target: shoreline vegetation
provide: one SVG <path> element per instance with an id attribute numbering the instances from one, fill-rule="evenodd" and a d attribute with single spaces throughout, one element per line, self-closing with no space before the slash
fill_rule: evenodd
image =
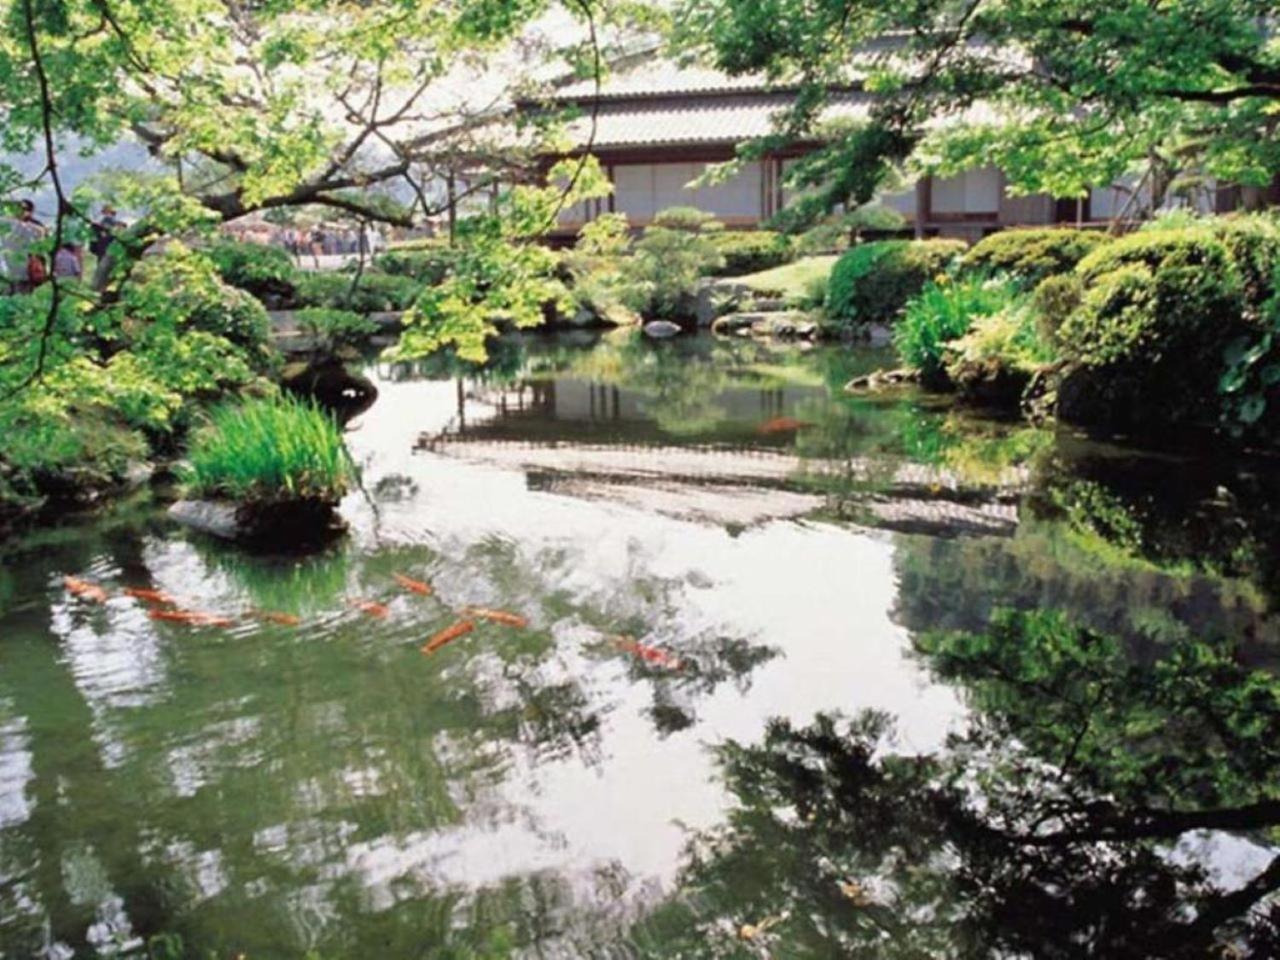
<path id="1" fill-rule="evenodd" d="M 910 381 L 977 409 L 1157 440 L 1162 431 L 1199 427 L 1254 446 L 1271 444 L 1280 389 L 1280 233 L 1275 216 L 1165 217 L 1122 237 L 1068 228 L 1016 229 L 996 233 L 971 246 L 952 240 L 870 240 L 825 254 L 809 234 L 795 238 L 769 231 L 727 231 L 705 212 L 677 207 L 633 238 L 621 216 L 600 217 L 568 251 L 544 250 L 546 270 L 561 277 L 533 307 L 542 328 L 629 327 L 663 319 L 681 328 L 768 336 L 804 329 L 829 340 L 890 338 L 904 366 L 900 371 L 860 378 L 847 389 L 873 390 Z M 417 312 L 467 275 L 468 244 L 431 240 L 393 246 L 355 269 L 304 274 L 282 249 L 226 239 L 167 244 L 162 252 L 139 259 L 121 282 L 112 308 L 75 317 L 47 377 L 0 403 L 0 427 L 11 440 L 0 455 L 0 526 L 37 514 L 43 506 L 90 503 L 144 481 L 156 467 L 181 460 L 210 410 L 225 418 L 229 397 L 247 397 L 246 418 L 271 405 L 285 362 L 272 343 L 268 308 L 290 310 L 323 363 L 355 355 L 379 329 L 367 317 L 384 310 Z M 3 301 L 4 316 L 16 331 L 41 322 L 49 293 L 39 289 Z M 480 336 L 452 342 L 461 360 L 480 361 L 489 336 L 529 322 L 496 315 Z M 273 483 L 288 497 L 283 445 L 276 463 L 263 453 L 245 464 L 261 471 L 256 499 Z M 310 437 L 331 460 L 341 434 Z"/>

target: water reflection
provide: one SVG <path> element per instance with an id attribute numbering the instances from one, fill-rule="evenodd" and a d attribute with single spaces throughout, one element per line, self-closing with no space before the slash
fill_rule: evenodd
<path id="1" fill-rule="evenodd" d="M 730 743 L 719 750 L 723 776 L 737 803 L 726 824 L 697 838 L 677 896 L 634 930 L 633 939 L 645 956 L 927 956 L 1144 957 L 1273 956 L 1280 947 L 1280 852 L 1273 840 L 1280 819 L 1275 738 L 1280 721 L 1280 683 L 1273 674 L 1244 666 L 1232 643 L 1189 640 L 1137 649 L 1051 613 L 1005 614 L 980 633 L 927 634 L 918 641 L 919 656 L 934 676 L 961 687 L 973 712 L 939 752 L 912 753 L 895 743 L 891 718 L 874 710 L 846 719 L 823 714 L 806 726 L 778 720 L 759 743 Z"/>
<path id="2" fill-rule="evenodd" d="M 1267 920 L 1230 897 L 1268 874 L 1275 690 L 1271 679 L 1276 490 L 1265 462 L 1209 462 L 1176 452 L 1154 456 L 963 415 L 909 393 L 846 397 L 841 384 L 883 357 L 841 350 L 783 351 L 747 341 L 599 339 L 509 340 L 482 371 L 448 358 L 374 370 L 381 399 L 349 426 L 368 492 L 343 503 L 351 537 L 311 557 L 248 556 L 172 527 L 146 502 L 16 541 L 0 554 L 0 955 L 95 956 L 166 933 L 190 952 L 258 956 L 845 956 L 1138 955 L 1141 928 L 1156 946 L 1267 943 Z M 165 590 L 188 606 L 238 617 L 216 631 L 154 621 L 121 587 Z M 531 621 L 524 631 L 489 623 L 427 658 L 418 648 L 470 604 L 516 611 Z M 996 608 L 1065 611 L 1053 628 L 987 627 Z M 101 606 L 66 597 L 65 574 L 101 581 L 114 595 Z M 1257 809 L 1247 825 L 1168 820 L 1166 815 Z M 397 573 L 433 584 L 429 598 L 396 587 Z M 643 656 L 619 637 L 668 653 L 681 664 Z M 369 618 L 351 600 L 385 604 L 387 619 Z"/>

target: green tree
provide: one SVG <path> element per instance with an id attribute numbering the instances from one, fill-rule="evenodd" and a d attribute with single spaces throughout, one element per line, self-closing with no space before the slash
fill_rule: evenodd
<path id="1" fill-rule="evenodd" d="M 885 0 L 686 0 L 677 17 L 677 42 L 732 74 L 764 73 L 774 83 L 798 86 L 797 100 L 774 134 L 743 149 L 745 157 L 823 132 L 831 143 L 795 168 L 793 185 L 815 188 L 794 210 L 804 220 L 838 205 L 869 201 L 894 165 L 905 163 L 943 173 L 987 163 L 1000 165 L 1014 189 L 1070 197 L 1141 167 L 1148 171 L 1157 196 L 1182 173 L 1207 174 L 1241 184 L 1266 185 L 1280 166 L 1280 140 L 1275 135 L 1280 97 L 1280 52 L 1273 35 L 1275 4 L 1269 0 L 1124 0 L 1103 4 L 1085 0 L 923 0 L 908 4 Z M 865 122 L 839 127 L 824 122 L 824 109 L 852 87 L 875 96 Z"/>

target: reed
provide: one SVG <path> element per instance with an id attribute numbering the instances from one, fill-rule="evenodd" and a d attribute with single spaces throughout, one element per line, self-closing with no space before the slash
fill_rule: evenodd
<path id="1" fill-rule="evenodd" d="M 248 503 L 267 503 L 309 500 L 335 504 L 349 490 L 354 472 L 336 422 L 329 414 L 309 402 L 283 394 L 220 408 L 213 413 L 208 426 L 193 438 L 183 479 L 189 496 L 225 498 Z"/>

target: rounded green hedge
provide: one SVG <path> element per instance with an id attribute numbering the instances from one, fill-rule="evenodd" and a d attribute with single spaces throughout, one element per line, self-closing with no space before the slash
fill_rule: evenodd
<path id="1" fill-rule="evenodd" d="M 966 249 L 964 241 L 947 239 L 932 239 L 917 241 L 893 240 L 856 245 L 842 255 L 832 270 L 828 286 L 827 311 L 829 319 L 841 328 L 876 322 L 891 322 L 896 319 L 909 300 L 920 292 L 928 281 L 945 272 Z"/>
<path id="2" fill-rule="evenodd" d="M 724 266 L 716 270 L 716 274 L 724 276 L 739 276 L 777 267 L 791 261 L 794 256 L 793 244 L 787 236 L 773 231 L 759 230 L 755 231 L 725 231 L 713 235 L 714 244 L 724 258 Z"/>
<path id="3" fill-rule="evenodd" d="M 1001 231 L 983 238 L 966 253 L 962 262 L 964 268 L 991 273 L 1003 273 L 1030 287 L 1050 276 L 1069 272 L 1087 255 L 1109 242 L 1111 238 L 1102 233 L 1070 229 L 1014 229 Z"/>
<path id="4" fill-rule="evenodd" d="M 409 277 L 423 284 L 434 285 L 443 281 L 459 258 L 457 250 L 437 241 L 432 244 L 406 249 L 391 249 L 377 255 L 372 262 L 376 268 L 387 275 Z"/>
<path id="5" fill-rule="evenodd" d="M 1211 228 L 1199 227 L 1135 233 L 1095 250 L 1081 261 L 1075 270 L 1082 292 L 1079 304 L 1057 331 L 1057 343 L 1069 366 L 1058 391 L 1059 416 L 1074 422 L 1125 425 L 1216 419 L 1219 381 L 1226 345 L 1246 330 L 1244 282 L 1227 246 Z"/>

